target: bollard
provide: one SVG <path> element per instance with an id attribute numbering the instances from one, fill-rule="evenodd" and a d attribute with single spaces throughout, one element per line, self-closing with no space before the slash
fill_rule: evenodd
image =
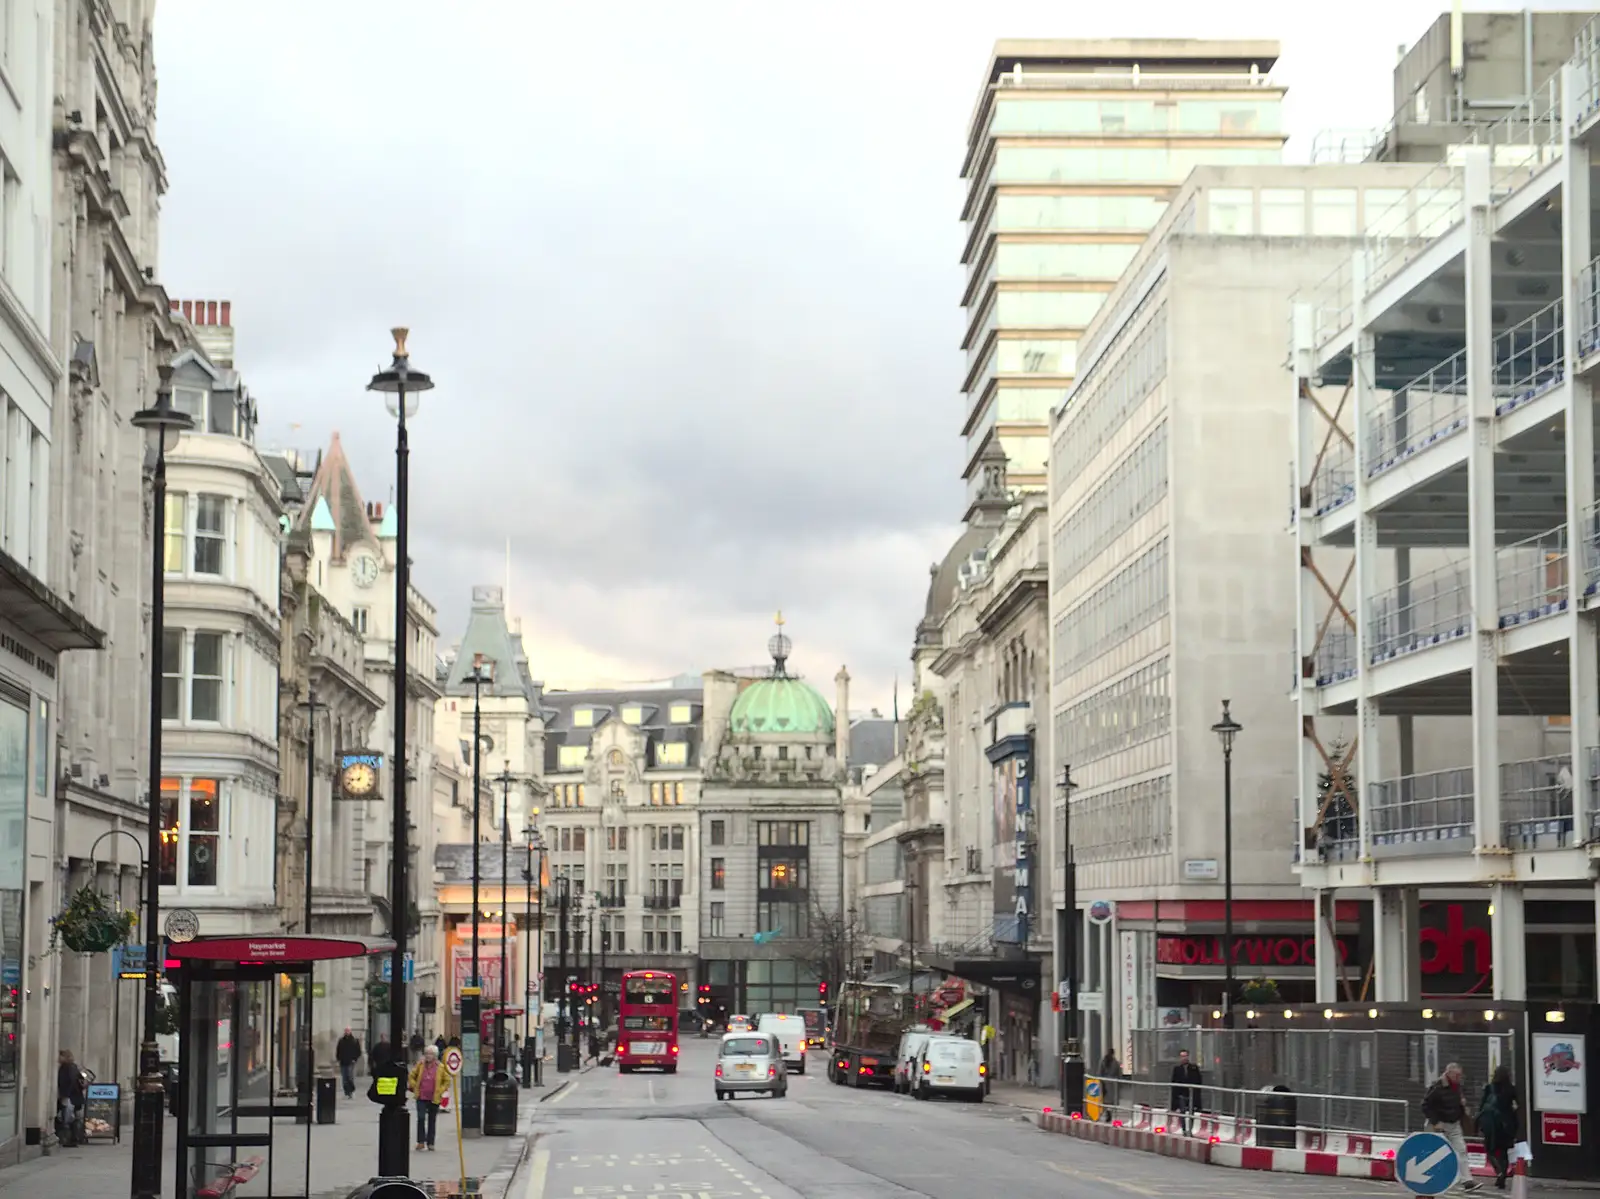
<path id="1" fill-rule="evenodd" d="M 315 1122 L 320 1125 L 334 1124 L 337 1100 L 338 1080 L 331 1077 L 323 1077 L 315 1080 Z"/>
<path id="2" fill-rule="evenodd" d="M 1527 1199 L 1527 1159 L 1519 1157 L 1512 1165 L 1512 1184 L 1511 1189 L 1512 1199 Z"/>

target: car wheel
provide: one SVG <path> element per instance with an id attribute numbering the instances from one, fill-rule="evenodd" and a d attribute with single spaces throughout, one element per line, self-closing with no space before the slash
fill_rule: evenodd
<path id="1" fill-rule="evenodd" d="M 781 1099 L 786 1098 L 787 1092 L 786 1086 L 777 1091 L 776 1096 Z"/>
<path id="2" fill-rule="evenodd" d="M 796 1067 L 796 1072 L 800 1074 L 806 1074 L 806 1062 L 803 1058 Z"/>
<path id="3" fill-rule="evenodd" d="M 719 1089 L 715 1091 L 715 1097 L 717 1101 L 724 1101 L 725 1097 L 725 1092 Z"/>
<path id="4" fill-rule="evenodd" d="M 664 1068 L 664 1072 L 668 1074 L 677 1074 L 677 1065 L 670 1065 Z"/>
<path id="5" fill-rule="evenodd" d="M 929 1091 L 925 1083 L 917 1087 L 914 1093 L 916 1099 L 920 1101 L 927 1101 L 930 1097 Z"/>

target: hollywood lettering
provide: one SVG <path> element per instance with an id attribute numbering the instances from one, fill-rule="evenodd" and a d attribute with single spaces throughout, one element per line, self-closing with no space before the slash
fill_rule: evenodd
<path id="1" fill-rule="evenodd" d="M 1234 961 L 1236 965 L 1267 967 L 1313 966 L 1315 962 L 1315 938 L 1290 936 L 1255 936 L 1234 938 Z M 1191 966 L 1225 966 L 1222 937 L 1214 936 L 1160 937 L 1157 946 L 1157 959 L 1160 964 Z M 1350 953 L 1349 943 L 1342 938 L 1337 942 L 1341 963 L 1348 961 Z"/>

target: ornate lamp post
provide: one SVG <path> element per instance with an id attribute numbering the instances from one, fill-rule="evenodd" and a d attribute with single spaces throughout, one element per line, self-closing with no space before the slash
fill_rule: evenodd
<path id="1" fill-rule="evenodd" d="M 501 1013 L 495 1028 L 494 1068 L 497 1072 L 509 1069 L 509 1044 L 506 1034 L 507 1012 L 510 1006 L 508 970 L 508 926 L 511 918 L 508 905 L 509 850 L 510 846 L 509 819 L 509 794 L 512 783 L 516 781 L 508 760 L 501 773 L 494 781 L 500 784 L 502 789 L 501 843 L 500 973 L 500 1003 Z"/>
<path id="2" fill-rule="evenodd" d="M 1235 974 L 1235 960 L 1233 928 L 1232 827 L 1232 779 L 1231 760 L 1234 740 L 1243 727 L 1231 717 L 1229 699 L 1222 699 L 1222 719 L 1212 726 L 1222 745 L 1224 765 L 1224 955 L 1225 973 L 1224 1028 L 1234 1027 Z"/>
<path id="3" fill-rule="evenodd" d="M 460 1000 L 462 1045 L 465 1062 L 462 1078 L 462 1127 L 477 1130 L 481 1125 L 481 1088 L 482 1066 L 481 1023 L 480 933 L 482 757 L 483 739 L 481 728 L 481 688 L 494 682 L 492 667 L 480 653 L 474 656 L 472 672 L 464 679 L 473 686 L 473 746 L 472 751 L 473 799 L 471 948 L 469 985 Z"/>
<path id="4" fill-rule="evenodd" d="M 1063 923 L 1061 931 L 1062 951 L 1066 959 L 1067 994 L 1062 1013 L 1062 1031 L 1061 1100 L 1063 1109 L 1069 1114 L 1082 1111 L 1085 1077 L 1085 1064 L 1082 1059 L 1079 1035 L 1078 1004 L 1079 923 L 1075 866 L 1071 835 L 1071 801 L 1077 785 L 1071 778 L 1070 765 L 1063 765 L 1057 788 L 1062 798 L 1063 818 Z"/>
<path id="5" fill-rule="evenodd" d="M 163 364 L 160 368 L 155 406 L 134 413 L 132 425 L 145 431 L 155 455 L 152 488 L 150 666 L 147 840 L 145 881 L 146 895 L 144 1006 L 139 1079 L 135 1098 L 131 1193 L 137 1199 L 157 1199 L 162 1189 L 162 1148 L 164 1125 L 164 1086 L 157 1040 L 159 977 L 161 971 L 159 913 L 160 903 L 162 808 L 162 773 L 165 534 L 166 455 L 176 447 L 183 432 L 194 427 L 190 416 L 171 407 L 171 366 Z"/>
<path id="6" fill-rule="evenodd" d="M 409 444 L 407 420 L 416 414 L 420 393 L 434 387 L 430 376 L 411 368 L 406 343 L 409 330 L 398 326 L 391 331 L 395 342 L 390 368 L 375 373 L 367 388 L 385 395 L 387 411 L 397 422 L 396 463 L 396 547 L 394 613 L 394 668 L 392 698 L 393 751 L 392 858 L 390 886 L 391 921 L 394 943 L 391 959 L 389 1042 L 402 1061 L 405 1042 L 405 952 L 409 936 L 407 775 L 409 771 L 406 713 L 409 635 Z M 409 1116 L 404 1101 L 379 1109 L 378 1175 L 401 1178 L 409 1173 Z"/>

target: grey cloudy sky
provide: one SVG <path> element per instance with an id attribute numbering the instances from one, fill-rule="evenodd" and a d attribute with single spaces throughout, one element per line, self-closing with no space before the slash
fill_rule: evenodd
<path id="1" fill-rule="evenodd" d="M 421 584 L 440 607 L 447 637 L 459 633 L 473 582 L 500 581 L 511 538 L 513 594 L 536 673 L 560 686 L 762 661 L 773 609 L 784 608 L 800 669 L 823 683 L 848 662 L 862 702 L 887 706 L 923 605 L 929 563 L 943 554 L 960 514 L 960 168 L 966 123 L 992 41 L 1025 36 L 1248 36 L 1281 38 L 1297 158 L 1317 128 L 1377 125 L 1388 119 L 1395 47 L 1420 37 L 1444 0 L 1353 0 L 1337 6 L 1256 2 L 1095 5 L 1002 0 L 957 6 L 875 0 L 672 4 L 362 0 L 161 0 L 155 33 L 160 77 L 159 141 L 169 169 L 159 274 L 174 298 L 232 299 L 240 368 L 263 406 L 262 444 L 315 449 L 339 430 L 368 499 L 384 499 L 393 481 L 393 427 L 363 383 L 387 359 L 389 325 L 411 325 L 413 361 L 438 381 L 413 429 L 413 548 Z"/>

